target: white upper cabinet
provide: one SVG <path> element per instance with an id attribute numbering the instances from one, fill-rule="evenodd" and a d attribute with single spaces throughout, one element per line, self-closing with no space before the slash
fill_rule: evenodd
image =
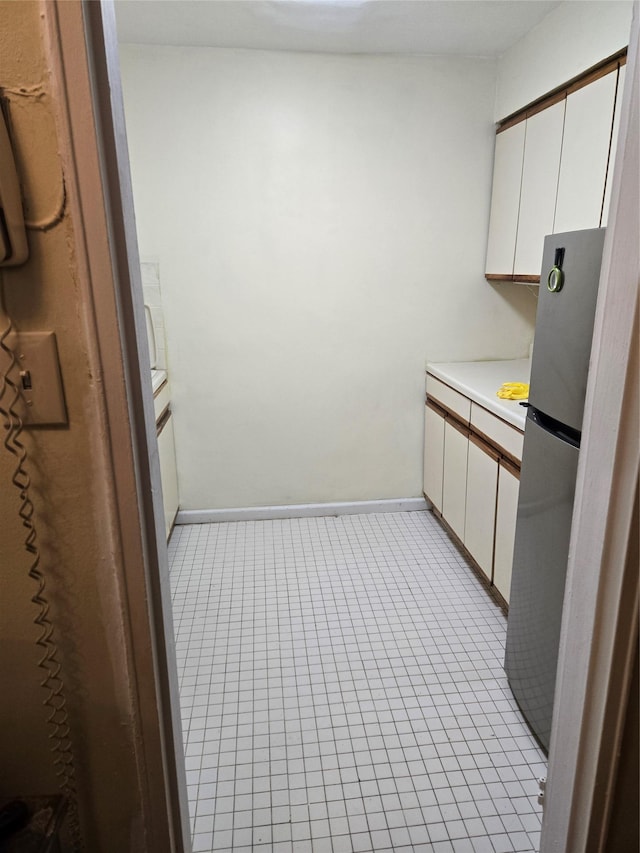
<path id="1" fill-rule="evenodd" d="M 554 233 L 599 227 L 604 197 L 608 158 L 612 129 L 617 73 L 614 71 L 568 95 L 567 99 L 554 228 Z"/>
<path id="2" fill-rule="evenodd" d="M 620 121 L 626 66 L 619 67 L 613 126 L 606 181 L 604 202 L 601 223 L 602 228 L 607 225 L 611 195 L 613 171 L 614 167 Z"/>
<path id="3" fill-rule="evenodd" d="M 486 278 L 531 282 L 539 281 L 544 237 L 548 234 L 604 226 L 607 221 L 624 74 L 623 58 L 604 62 L 600 69 L 508 119 L 515 124 L 497 132 L 486 266 Z"/>
<path id="4" fill-rule="evenodd" d="M 496 138 L 491 207 L 486 265 L 486 274 L 511 275 L 513 271 L 521 180 L 525 142 L 525 122 L 521 122 L 497 134 Z"/>
<path id="5" fill-rule="evenodd" d="M 514 275 L 533 275 L 540 274 L 544 237 L 553 230 L 562 143 L 565 105 L 566 100 L 562 101 L 527 118 L 524 159 L 520 195 L 520 202 L 516 241 Z"/>

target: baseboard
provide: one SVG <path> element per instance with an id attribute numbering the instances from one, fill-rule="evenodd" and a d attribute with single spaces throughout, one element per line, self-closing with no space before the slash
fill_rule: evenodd
<path id="1" fill-rule="evenodd" d="M 178 525 L 238 521 L 248 521 L 293 518 L 348 515 L 355 514 L 418 511 L 427 510 L 427 503 L 424 498 L 400 498 L 382 500 L 305 504 L 220 509 L 180 510 L 177 515 L 175 523 Z"/>

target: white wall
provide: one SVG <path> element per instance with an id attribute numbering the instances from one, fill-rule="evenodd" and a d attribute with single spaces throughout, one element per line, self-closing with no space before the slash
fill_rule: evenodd
<path id="1" fill-rule="evenodd" d="M 421 493 L 424 373 L 425 362 L 520 356 L 528 353 L 536 302 L 527 288 L 489 286 L 483 279 L 494 135 L 495 65 L 490 61 L 299 54 L 195 48 L 125 46 L 122 65 L 141 255 L 159 260 L 174 403 L 181 504 L 186 509 L 416 496 Z"/>
<path id="2" fill-rule="evenodd" d="M 547 15 L 541 22 L 504 54 L 499 63 L 495 110 L 495 119 L 500 120 L 583 72 L 628 45 L 633 1 L 629 0 L 567 0 Z"/>

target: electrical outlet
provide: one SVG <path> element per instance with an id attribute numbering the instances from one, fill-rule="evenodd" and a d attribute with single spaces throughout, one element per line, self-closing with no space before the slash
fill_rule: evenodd
<path id="1" fill-rule="evenodd" d="M 10 373 L 11 379 L 20 390 L 20 398 L 15 407 L 25 426 L 41 426 L 66 425 L 68 421 L 59 363 L 55 333 L 51 331 L 43 332 L 22 332 L 10 334 L 6 343 L 14 353 L 16 363 Z"/>

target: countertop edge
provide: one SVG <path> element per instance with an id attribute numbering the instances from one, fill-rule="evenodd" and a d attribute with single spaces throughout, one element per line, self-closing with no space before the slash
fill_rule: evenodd
<path id="1" fill-rule="evenodd" d="M 510 360 L 446 363 L 428 363 L 425 371 L 520 431 L 524 432 L 526 417 L 526 409 L 519 405 L 519 401 L 503 400 L 497 397 L 495 393 L 503 382 L 515 381 L 528 382 L 530 374 L 530 362 L 527 358 Z"/>

